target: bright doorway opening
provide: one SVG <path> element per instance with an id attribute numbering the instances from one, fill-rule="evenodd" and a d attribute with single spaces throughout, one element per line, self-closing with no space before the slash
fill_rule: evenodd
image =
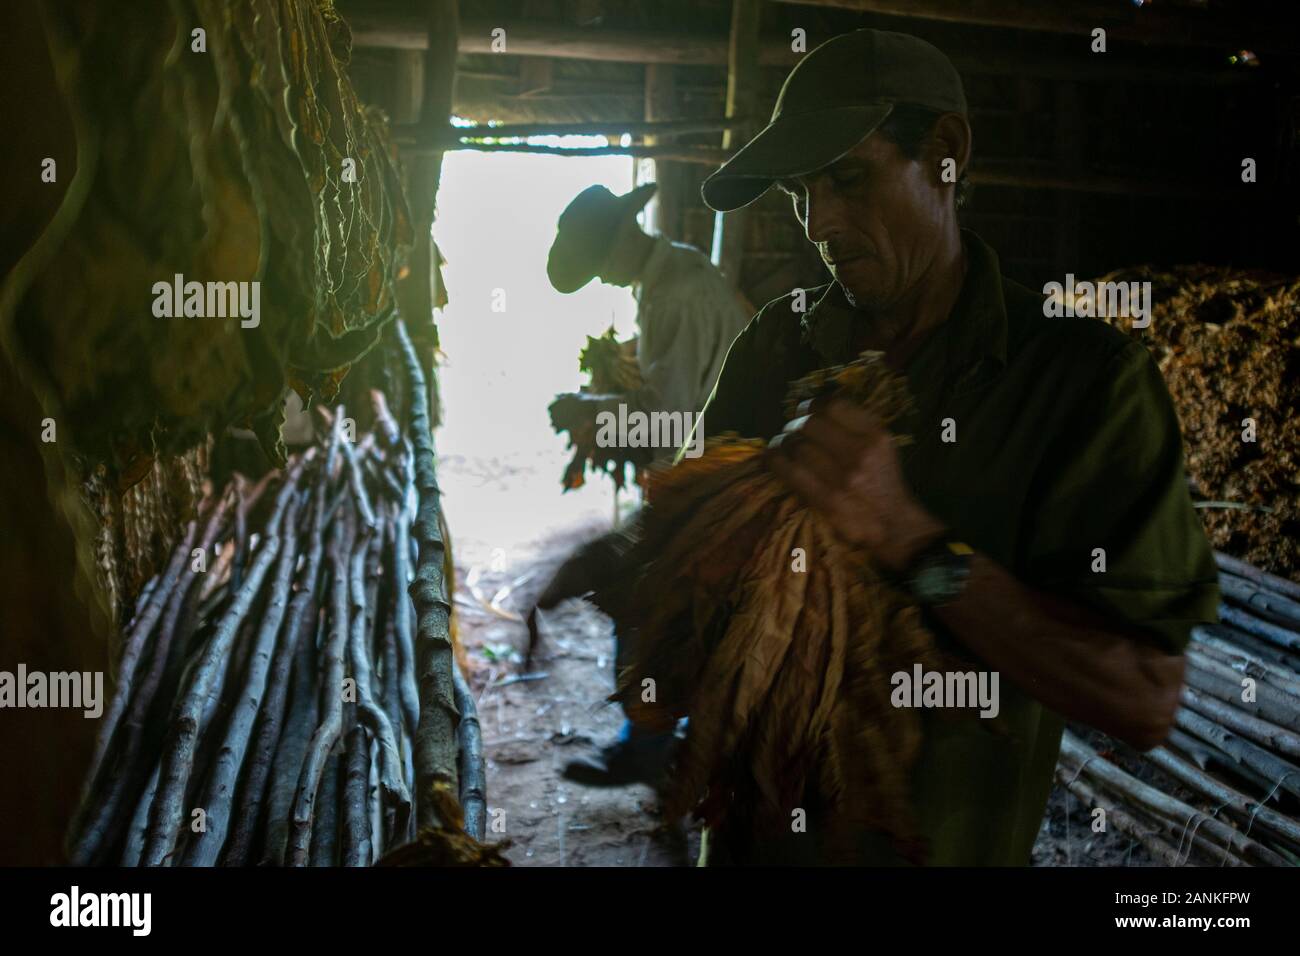
<path id="1" fill-rule="evenodd" d="M 444 360 L 439 373 L 444 422 L 437 435 L 439 479 L 457 567 L 456 601 L 458 632 L 475 690 L 487 761 L 489 806 L 504 812 L 512 845 L 506 855 L 518 865 L 687 865 L 699 840 L 663 828 L 644 809 L 655 797 L 647 786 L 585 791 L 562 778 L 564 763 L 615 737 L 623 718 L 620 710 L 605 703 L 614 686 L 612 625 L 586 601 L 567 601 L 545 615 L 541 653 L 528 674 L 520 666 L 528 632 L 521 618 L 559 565 L 579 544 L 611 528 L 614 509 L 613 482 L 597 475 L 578 491 L 562 492 L 561 475 L 572 453 L 551 429 L 547 408 L 555 395 L 583 385 L 577 357 L 588 335 L 599 335 L 613 323 L 620 340 L 635 335 L 635 302 L 629 290 L 593 282 L 572 296 L 555 293 L 546 277 L 546 261 L 560 212 L 582 189 L 598 183 L 621 195 L 634 186 L 634 160 L 626 156 L 568 157 L 464 150 L 445 155 L 434 236 L 442 253 L 449 304 L 438 320 Z M 606 145 L 605 137 L 545 137 L 536 141 L 565 147 Z"/>
<path id="2" fill-rule="evenodd" d="M 560 476 L 571 454 L 551 427 L 546 409 L 557 393 L 576 390 L 584 380 L 576 362 L 587 335 L 598 335 L 613 323 L 621 339 L 635 334 L 635 303 L 629 290 L 594 282 L 571 296 L 555 292 L 546 278 L 546 259 L 560 212 L 579 191 L 597 183 L 621 194 L 633 186 L 634 161 L 628 156 L 569 157 L 463 150 L 445 155 L 434 236 L 445 259 L 444 277 L 450 302 L 438 320 L 444 360 L 439 375 L 444 421 L 438 433 L 439 475 L 459 560 L 516 560 L 518 552 L 559 527 L 608 525 L 613 515 L 613 483 L 598 478 L 577 491 L 561 493 Z M 605 145 L 604 137 L 545 137 L 546 143 L 567 146 Z"/>

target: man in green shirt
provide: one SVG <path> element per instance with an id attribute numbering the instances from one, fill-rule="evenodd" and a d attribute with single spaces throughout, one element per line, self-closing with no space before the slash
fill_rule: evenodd
<path id="1" fill-rule="evenodd" d="M 1215 620 L 1218 598 L 1214 560 L 1186 490 L 1178 420 L 1159 372 L 1141 342 L 1096 319 L 1045 317 L 1042 296 L 1001 276 L 995 252 L 957 222 L 957 198 L 972 149 L 962 82 L 942 52 L 912 36 L 863 29 L 834 39 L 810 53 L 786 80 L 771 123 L 703 185 L 704 200 L 722 212 L 747 205 L 775 184 L 792 196 L 795 214 L 836 281 L 770 302 L 734 342 L 701 422 L 706 434 L 773 438 L 766 455 L 775 474 L 910 589 L 943 647 L 969 658 L 972 669 L 1000 675 L 998 720 L 952 720 L 923 709 L 924 744 L 913 775 L 913 797 L 931 865 L 1022 865 L 1028 863 L 1050 788 L 1064 720 L 1080 720 L 1142 750 L 1161 744 L 1172 726 L 1182 684 L 1184 647 L 1193 624 Z M 842 402 L 818 403 L 787 424 L 781 405 L 789 382 L 815 369 L 845 363 L 866 349 L 879 350 L 908 381 L 914 407 L 894 429 L 913 438 L 900 448 L 872 415 Z M 786 835 L 746 858 L 729 857 L 727 834 L 711 834 L 711 853 L 734 862 L 818 862 L 831 856 L 819 842 L 815 799 L 805 832 Z M 863 832 L 851 856 L 868 865 L 901 862 L 882 835 Z"/>

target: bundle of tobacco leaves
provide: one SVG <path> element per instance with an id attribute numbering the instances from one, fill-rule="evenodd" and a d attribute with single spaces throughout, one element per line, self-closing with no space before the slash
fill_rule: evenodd
<path id="1" fill-rule="evenodd" d="M 668 815 L 693 811 L 710 825 L 724 828 L 733 847 L 737 836 L 760 843 L 765 834 L 788 833 L 793 809 L 807 806 L 811 793 L 825 812 L 823 825 L 846 835 L 863 828 L 886 831 L 904 856 L 918 860 L 922 853 L 909 804 L 909 773 L 919 750 L 921 730 L 916 712 L 890 706 L 890 675 L 915 665 L 935 666 L 940 654 L 914 606 L 874 568 L 870 555 L 844 545 L 826 520 L 802 505 L 762 464 L 763 441 L 726 435 L 709 440 L 701 457 L 649 474 L 646 506 L 625 559 L 626 573 L 615 583 L 597 590 L 594 600 L 613 617 L 625 654 L 615 698 L 634 723 L 651 731 L 670 732 L 681 717 L 689 715 L 689 728 L 665 797 Z M 908 405 L 903 380 L 885 367 L 878 353 L 865 353 L 859 361 L 813 374 L 791 386 L 788 412 L 803 399 L 831 391 L 871 409 L 889 423 Z"/>
<path id="2" fill-rule="evenodd" d="M 181 519 L 194 514 L 201 501 L 210 466 L 210 442 L 205 442 L 188 452 L 154 459 L 147 475 L 123 491 L 107 479 L 103 465 L 83 484 L 82 491 L 97 524 L 94 551 L 97 582 L 107 601 L 112 621 L 125 623 L 122 617 L 129 609 L 129 595 L 139 594 L 148 579 L 161 569 L 181 535 Z"/>
<path id="3" fill-rule="evenodd" d="M 636 450 L 612 446 L 598 447 L 596 423 L 582 406 L 560 398 L 550 406 L 551 421 L 555 432 L 569 432 L 569 447 L 574 449 L 574 455 L 563 473 L 562 482 L 565 491 L 583 487 L 587 470 L 609 475 L 620 490 L 627 481 L 627 469 L 631 468 L 634 481 L 639 474 L 639 469 L 649 459 L 636 454 Z M 589 374 L 590 382 L 581 391 L 596 396 L 614 397 L 631 395 L 644 385 L 638 360 L 626 344 L 618 342 L 612 327 L 599 337 L 589 337 L 579 359 L 580 370 Z"/>
<path id="4" fill-rule="evenodd" d="M 633 351 L 628 348 L 627 344 L 618 342 L 613 326 L 600 337 L 588 337 L 586 345 L 579 355 L 579 369 L 590 374 L 591 380 L 587 390 L 599 394 L 629 394 L 642 387 L 644 383 L 639 364 Z"/>
<path id="5" fill-rule="evenodd" d="M 1213 546 L 1276 574 L 1300 581 L 1300 364 L 1300 278 L 1194 264 L 1163 271 L 1149 267 L 1121 270 L 1106 276 L 1100 281 L 1152 282 L 1151 327 L 1133 330 L 1129 318 L 1112 317 L 1108 320 L 1149 346 L 1162 372 L 1181 421 L 1187 467 L 1200 514 Z M 1253 423 L 1255 441 L 1246 440 L 1250 419 Z"/>
<path id="6" fill-rule="evenodd" d="M 3 305 L 10 341 L 43 404 L 59 422 L 59 439 L 90 465 L 107 464 L 114 478 L 148 474 L 151 458 L 185 452 L 231 423 L 253 428 L 273 461 L 284 462 L 279 428 L 286 389 L 328 399 L 350 364 L 372 347 L 393 311 L 393 285 L 412 237 L 393 151 L 381 116 L 359 104 L 346 74 L 351 36 L 328 0 L 142 0 L 127 4 L 48 4 L 45 27 L 60 88 L 76 127 L 77 154 L 58 158 L 59 183 L 74 176 L 56 216 L 7 280 Z M 186 293 L 183 314 L 163 317 L 155 285 L 203 284 L 197 300 Z M 233 315 L 225 284 L 243 284 L 251 312 L 252 283 L 259 283 L 257 316 Z"/>

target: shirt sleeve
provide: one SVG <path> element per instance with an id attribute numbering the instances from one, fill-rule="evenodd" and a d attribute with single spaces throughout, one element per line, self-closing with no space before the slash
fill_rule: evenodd
<path id="1" fill-rule="evenodd" d="M 1072 413 L 1047 450 L 1031 488 L 1026 540 L 1021 550 L 1022 575 L 1030 584 L 1075 600 L 1140 629 L 1168 651 L 1179 652 L 1186 646 L 1192 626 L 1216 620 L 1219 597 L 1214 557 L 1190 497 L 1185 474 L 1179 421 L 1162 377 L 1144 345 L 1131 339 L 1108 361 L 1081 406 Z"/>

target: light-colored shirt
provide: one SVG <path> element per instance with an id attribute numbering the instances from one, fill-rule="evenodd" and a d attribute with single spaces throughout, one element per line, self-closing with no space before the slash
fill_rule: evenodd
<path id="1" fill-rule="evenodd" d="M 633 290 L 638 302 L 639 343 L 637 353 L 646 387 L 637 397 L 644 410 L 698 412 L 703 408 L 717 380 L 730 345 L 752 318 L 719 271 L 701 251 L 660 236 Z"/>

